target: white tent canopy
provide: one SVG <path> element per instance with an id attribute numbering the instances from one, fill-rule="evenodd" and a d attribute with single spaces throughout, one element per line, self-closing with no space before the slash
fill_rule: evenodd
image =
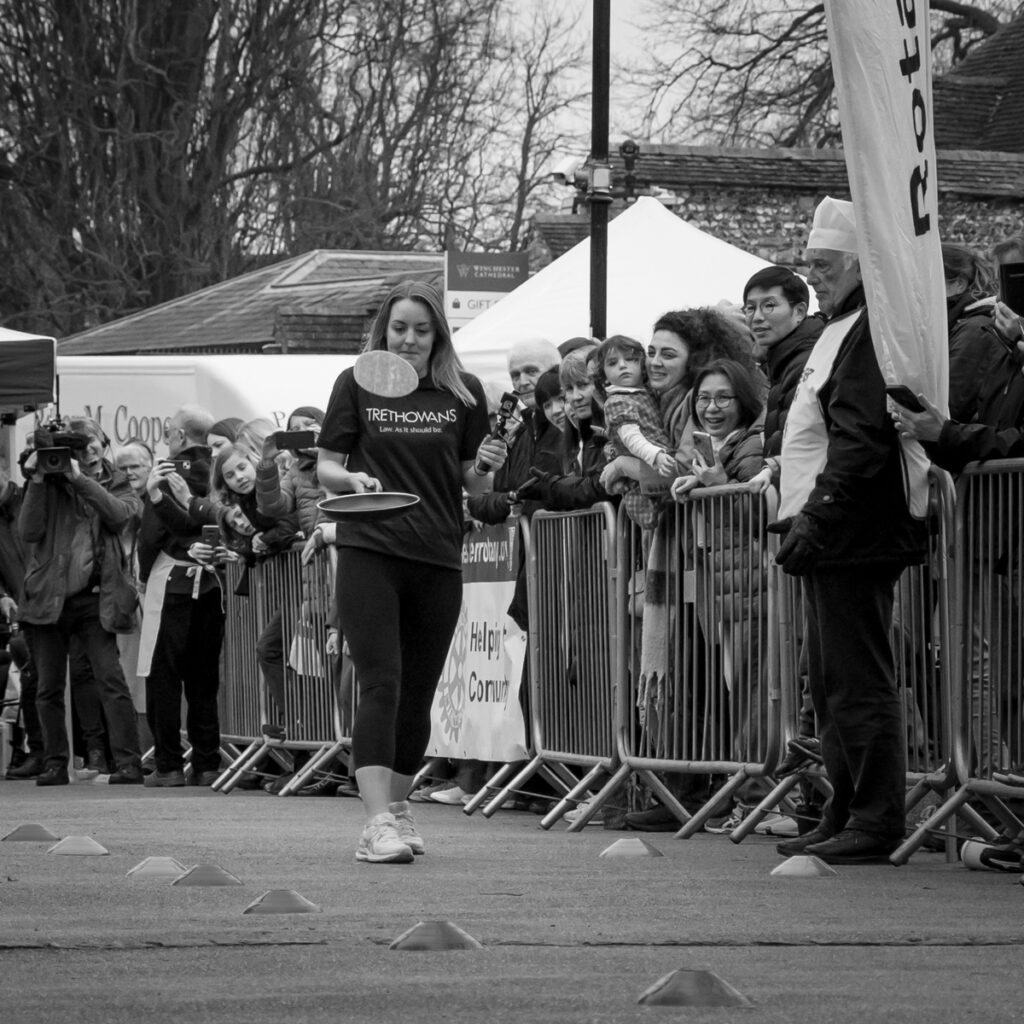
<path id="1" fill-rule="evenodd" d="M 666 311 L 727 302 L 739 304 L 744 283 L 753 273 L 771 264 L 689 225 L 652 197 L 642 197 L 610 223 L 608 237 L 607 334 L 626 334 L 647 343 L 654 322 Z M 590 336 L 590 238 L 576 245 L 456 333 L 455 346 L 468 370 L 484 379 L 507 380 L 507 353 L 512 343 L 529 338 L 544 338 L 557 345 L 573 336 Z"/>

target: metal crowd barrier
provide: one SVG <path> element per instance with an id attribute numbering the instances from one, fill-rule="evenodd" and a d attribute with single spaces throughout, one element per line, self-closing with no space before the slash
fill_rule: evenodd
<path id="1" fill-rule="evenodd" d="M 1001 460 L 968 466 L 957 481 L 953 559 L 955 577 L 952 606 L 952 650 L 949 692 L 951 751 L 958 786 L 890 857 L 894 864 L 904 864 L 938 826 L 950 827 L 956 816 L 962 817 L 981 838 L 1019 840 L 1024 836 L 1024 824 L 1008 803 L 1024 801 L 1024 666 L 1021 653 L 1024 618 L 1021 583 L 1024 578 L 1024 460 Z M 985 817 L 969 803 L 974 798 L 989 814 Z"/>
<path id="2" fill-rule="evenodd" d="M 334 558 L 320 555 L 303 567 L 299 545 L 257 564 L 248 573 L 248 595 L 234 593 L 243 570 L 236 562 L 227 566 L 225 647 L 225 673 L 219 696 L 222 736 L 242 748 L 212 787 L 229 793 L 245 775 L 255 772 L 266 758 L 273 758 L 287 772 L 293 768 L 292 753 L 307 750 L 309 758 L 280 791 L 280 796 L 295 792 L 349 749 L 355 688 L 341 693 L 338 665 L 325 654 L 326 629 L 332 593 Z M 280 618 L 285 676 L 283 709 L 277 709 L 268 693 L 257 658 L 257 640 L 276 616 Z M 285 738 L 279 739 L 262 734 L 261 724 L 275 721 L 279 711 L 285 722 Z"/>
<path id="3" fill-rule="evenodd" d="M 617 641 L 615 578 L 618 562 L 616 519 L 612 506 L 603 503 L 587 510 L 565 513 L 538 512 L 533 516 L 527 552 L 529 613 L 529 703 L 533 757 L 482 809 L 488 818 L 534 775 L 539 775 L 564 795 L 540 823 L 549 829 L 568 808 L 576 806 L 584 794 L 596 788 L 600 780 L 607 779 L 594 802 L 593 811 L 629 773 L 617 760 L 615 728 L 615 653 Z M 583 815 L 569 828 L 580 829 L 587 823 Z M 583 770 L 582 777 L 571 772 L 570 766 Z"/>
<path id="4" fill-rule="evenodd" d="M 618 675 L 623 680 L 618 709 L 620 755 L 625 766 L 643 780 L 680 821 L 680 839 L 699 831 L 717 807 L 766 776 L 777 763 L 780 743 L 780 708 L 776 644 L 774 575 L 769 570 L 765 526 L 775 515 L 775 495 L 754 495 L 742 484 L 695 489 L 685 502 L 675 504 L 647 538 L 623 515 L 621 519 L 622 543 L 628 570 L 620 575 L 618 598 L 622 638 Z M 726 781 L 691 815 L 658 773 L 678 774 L 705 791 L 713 775 L 726 775 Z"/>
<path id="5" fill-rule="evenodd" d="M 928 554 L 924 564 L 907 568 L 896 585 L 891 635 L 894 657 L 896 686 L 900 695 L 907 746 L 907 813 L 933 794 L 947 792 L 954 783 L 950 680 L 951 643 L 949 602 L 955 496 L 950 478 L 944 471 L 933 468 L 929 475 Z M 781 664 L 783 738 L 787 740 L 797 737 L 804 680 L 800 669 L 804 614 L 802 588 L 797 580 L 773 568 L 778 575 L 779 645 Z M 758 820 L 773 806 L 788 810 L 783 803 L 803 780 L 827 797 L 832 791 L 822 769 L 813 764 L 797 773 L 782 778 L 729 837 L 738 842 L 753 830 Z"/>

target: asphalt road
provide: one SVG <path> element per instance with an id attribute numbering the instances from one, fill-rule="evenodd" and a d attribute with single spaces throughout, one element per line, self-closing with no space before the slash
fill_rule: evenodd
<path id="1" fill-rule="evenodd" d="M 353 860 L 361 809 L 354 799 L 276 798 L 260 792 L 118 789 L 84 784 L 43 790 L 29 783 L 0 782 L 0 836 L 25 823 L 43 824 L 59 837 L 90 836 L 110 852 L 102 857 L 48 854 L 49 843 L 0 842 L 0 1018 L 7 1024 L 158 1022 L 348 1022 L 402 1024 L 510 1022 L 632 1022 L 673 1017 L 690 1021 L 828 1022 L 837 1021 L 1024 1021 L 1024 889 L 1016 874 L 971 872 L 935 853 L 918 853 L 906 867 L 851 867 L 825 879 L 773 879 L 774 841 L 754 836 L 737 847 L 724 836 L 702 835 L 684 842 L 663 833 L 646 837 L 664 857 L 602 858 L 598 854 L 626 834 L 591 828 L 580 834 L 541 830 L 534 815 L 503 810 L 490 820 L 442 805 L 416 806 L 429 854 L 406 866 L 366 866 Z M 710 971 L 744 995 L 750 1007 L 640 1006 L 641 993 L 674 971 Z M 184 887 L 127 873 L 151 855 L 219 866 L 239 877 L 240 887 Z M 481 950 L 392 951 L 388 944 L 414 924 L 450 920 L 484 944 Z M 292 890 L 321 908 L 310 914 L 246 914 L 242 911 L 269 890 Z"/>

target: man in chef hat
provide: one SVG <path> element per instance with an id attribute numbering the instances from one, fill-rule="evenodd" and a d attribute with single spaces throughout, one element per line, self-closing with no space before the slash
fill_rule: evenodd
<path id="1" fill-rule="evenodd" d="M 779 522 L 769 529 L 784 536 L 775 559 L 785 573 L 802 577 L 807 620 L 808 675 L 826 771 L 834 792 L 815 831 L 777 845 L 779 853 L 815 855 L 829 863 L 848 864 L 884 862 L 904 837 L 905 742 L 889 634 L 896 581 L 907 565 L 923 562 L 926 552 L 925 524 L 912 516 L 905 491 L 902 450 L 886 405 L 885 385 L 872 340 L 860 270 L 856 218 L 853 203 L 826 196 L 817 207 L 806 247 L 807 280 L 829 321 L 809 356 L 789 414 L 782 447 Z"/>

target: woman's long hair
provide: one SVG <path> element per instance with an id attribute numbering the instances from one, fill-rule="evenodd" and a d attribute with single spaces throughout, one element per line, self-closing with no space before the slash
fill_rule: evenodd
<path id="1" fill-rule="evenodd" d="M 996 290 L 995 275 L 990 263 L 985 256 L 963 245 L 952 243 L 942 243 L 941 252 L 945 279 L 950 282 L 959 276 L 966 282 L 965 292 L 975 301 L 991 296 Z"/>
<path id="2" fill-rule="evenodd" d="M 707 364 L 717 359 L 732 359 L 753 373 L 754 365 L 750 335 L 713 307 L 700 307 L 666 313 L 655 323 L 653 331 L 666 330 L 678 335 L 687 346 L 689 354 L 686 370 L 681 382 L 687 390 L 691 387 L 696 376 Z"/>
<path id="3" fill-rule="evenodd" d="M 371 325 L 365 350 L 387 350 L 387 329 L 393 304 L 404 299 L 411 299 L 424 305 L 430 313 L 434 332 L 434 341 L 429 360 L 429 371 L 432 382 L 438 389 L 450 391 L 466 406 L 475 407 L 476 401 L 463 379 L 464 368 L 454 348 L 451 332 L 444 311 L 443 300 L 437 289 L 421 281 L 407 280 L 396 285 L 384 299 Z"/>

